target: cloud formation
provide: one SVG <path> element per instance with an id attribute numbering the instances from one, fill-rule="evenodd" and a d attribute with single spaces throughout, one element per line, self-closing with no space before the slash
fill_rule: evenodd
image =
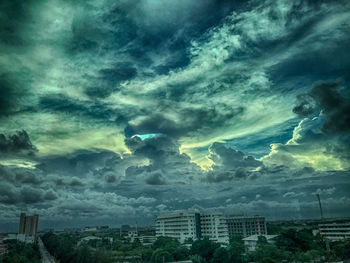
<path id="1" fill-rule="evenodd" d="M 0 202 L 0 227 L 7 221 L 16 222 L 19 211 L 40 213 L 43 224 L 51 226 L 50 217 L 71 224 L 94 224 L 93 219 L 115 225 L 142 215 L 145 224 L 152 224 L 155 215 L 162 210 L 196 207 L 211 208 L 220 207 L 224 210 L 266 214 L 269 218 L 314 217 L 315 193 L 323 194 L 329 215 L 348 215 L 349 194 L 344 187 L 349 185 L 349 84 L 350 6 L 348 1 L 237 1 L 227 0 L 131 1 L 90 0 L 79 2 L 49 0 L 44 2 L 15 0 L 0 2 L 0 177 L 1 181 Z"/>
<path id="2" fill-rule="evenodd" d="M 350 153 L 350 136 L 348 124 L 349 122 L 350 96 L 345 92 L 342 80 L 337 81 L 323 82 L 316 82 L 308 93 L 297 96 L 299 104 L 294 107 L 293 111 L 298 114 L 306 116 L 293 131 L 293 137 L 285 144 L 272 144 L 270 153 L 261 159 L 266 163 L 280 164 L 293 167 L 310 166 L 318 170 L 349 169 Z"/>

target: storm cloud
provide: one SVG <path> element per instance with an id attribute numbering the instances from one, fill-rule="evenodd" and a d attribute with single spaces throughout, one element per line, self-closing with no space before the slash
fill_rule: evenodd
<path id="1" fill-rule="evenodd" d="M 80 2 L 50 0 L 46 1 L 0 1 L 0 211 L 0 230 L 9 222 L 16 224 L 20 211 L 39 214 L 44 226 L 53 226 L 52 217 L 62 222 L 62 226 L 103 223 L 117 225 L 142 217 L 144 224 L 152 224 L 159 211 L 194 207 L 218 208 L 230 213 L 260 213 L 274 219 L 318 216 L 315 194 L 320 193 L 331 216 L 348 216 L 349 193 L 345 187 L 349 186 L 350 140 L 349 100 L 350 60 L 348 49 L 350 42 L 350 6 L 348 1 L 268 1 L 190 0 L 168 1 L 133 0 L 129 1 L 91 0 Z"/>

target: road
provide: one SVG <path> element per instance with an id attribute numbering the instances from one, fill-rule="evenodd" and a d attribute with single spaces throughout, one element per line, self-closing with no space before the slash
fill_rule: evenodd
<path id="1" fill-rule="evenodd" d="M 51 255 L 47 250 L 41 239 L 42 238 L 38 238 L 38 244 L 42 259 L 41 260 L 42 263 L 56 263 L 56 262 L 53 256 L 51 256 Z"/>

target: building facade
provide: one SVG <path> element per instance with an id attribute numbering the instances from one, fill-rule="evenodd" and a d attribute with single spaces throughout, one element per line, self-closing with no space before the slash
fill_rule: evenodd
<path id="1" fill-rule="evenodd" d="M 323 237 L 333 241 L 341 240 L 350 238 L 350 222 L 347 222 L 343 223 L 333 223 L 319 224 L 318 226 L 320 235 Z"/>
<path id="2" fill-rule="evenodd" d="M 160 214 L 157 218 L 156 225 L 156 236 L 166 236 L 174 238 L 178 240 L 183 243 L 188 239 L 196 240 L 202 237 L 207 237 L 212 240 L 217 242 L 226 243 L 228 242 L 228 232 L 225 218 L 223 213 L 202 213 L 198 210 L 194 209 L 188 210 L 181 210 L 168 212 Z"/>
<path id="3" fill-rule="evenodd" d="M 246 237 L 254 235 L 267 235 L 267 231 L 265 217 L 261 216 L 228 216 L 226 220 L 227 220 L 227 224 L 229 236 L 230 238 L 235 236 Z"/>
<path id="4" fill-rule="evenodd" d="M 38 215 L 28 216 L 27 217 L 25 213 L 21 213 L 20 218 L 18 236 L 22 237 L 19 239 L 22 240 L 27 240 L 28 238 L 31 239 L 35 240 L 37 235 L 38 219 L 39 216 Z"/>
<path id="5" fill-rule="evenodd" d="M 226 219 L 223 213 L 217 212 L 213 213 L 201 213 L 200 216 L 201 233 L 202 237 L 207 237 L 211 240 L 215 242 L 224 243 L 228 243 L 229 241 L 229 237 L 227 224 Z"/>

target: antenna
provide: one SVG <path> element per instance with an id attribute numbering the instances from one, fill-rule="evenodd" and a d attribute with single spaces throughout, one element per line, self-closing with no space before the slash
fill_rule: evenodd
<path id="1" fill-rule="evenodd" d="M 323 212 L 321 202 L 320 196 L 318 193 L 317 196 L 319 204 L 321 218 L 323 221 L 324 216 L 323 218 Z"/>

